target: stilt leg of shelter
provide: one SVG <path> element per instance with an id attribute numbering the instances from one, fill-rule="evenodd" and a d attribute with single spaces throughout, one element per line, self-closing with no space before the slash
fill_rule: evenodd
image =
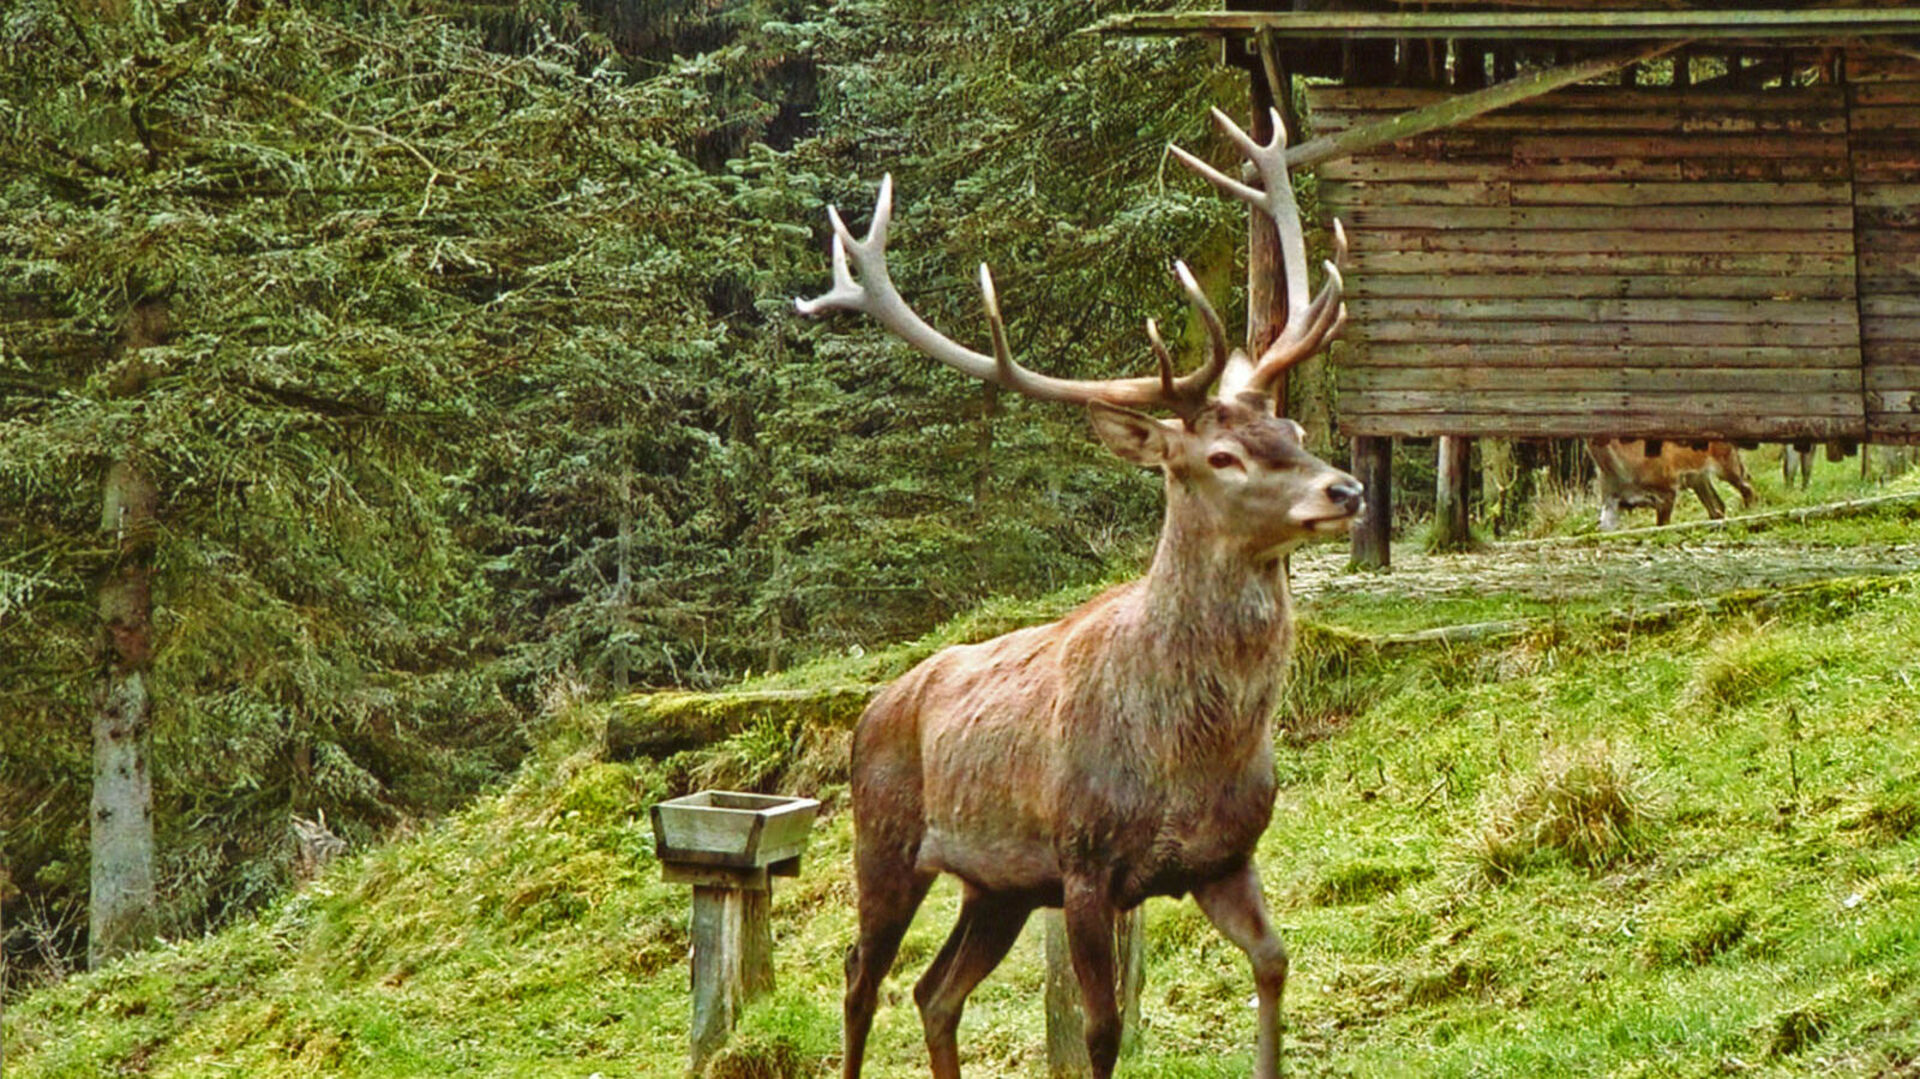
<path id="1" fill-rule="evenodd" d="M 1472 442 L 1467 437 L 1443 436 L 1437 439 L 1437 474 L 1434 549 L 1444 551 L 1456 551 L 1468 547 L 1471 542 L 1469 511 L 1469 485 Z"/>
<path id="2" fill-rule="evenodd" d="M 1353 526 L 1351 567 L 1358 569 L 1384 570 L 1389 568 L 1392 506 L 1391 485 L 1392 438 L 1380 436 L 1356 436 L 1352 441 L 1352 471 L 1365 487 L 1365 509 L 1362 519 Z"/>

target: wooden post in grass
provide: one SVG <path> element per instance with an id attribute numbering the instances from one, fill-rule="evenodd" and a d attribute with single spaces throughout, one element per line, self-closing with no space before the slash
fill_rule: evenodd
<path id="1" fill-rule="evenodd" d="M 1364 485 L 1366 506 L 1363 517 L 1351 528 L 1352 544 L 1351 566 L 1356 569 L 1386 570 L 1390 564 L 1391 508 L 1391 471 L 1392 437 L 1357 436 L 1352 439 L 1351 471 Z"/>
<path id="2" fill-rule="evenodd" d="M 1469 488 L 1471 453 L 1471 439 L 1455 436 L 1442 436 L 1437 439 L 1436 499 L 1433 549 L 1440 551 L 1456 551 L 1466 549 L 1471 542 L 1469 511 Z"/>
<path id="3" fill-rule="evenodd" d="M 1071 966 L 1063 913 L 1056 908 L 1041 911 L 1047 965 L 1045 1001 L 1049 1079 L 1083 1079 L 1092 1073 L 1087 1049 L 1079 985 Z M 1122 1026 L 1122 1053 L 1130 1053 L 1138 1038 L 1141 991 L 1144 979 L 1144 908 L 1137 907 L 1120 915 L 1115 924 L 1116 980 Z"/>
<path id="4" fill-rule="evenodd" d="M 768 917 L 772 875 L 798 875 L 797 859 L 756 870 L 722 870 L 664 865 L 664 880 L 693 884 L 691 932 L 692 943 L 690 1052 L 696 1070 L 726 1042 L 745 1006 L 774 988 L 771 927 Z"/>
<path id="5" fill-rule="evenodd" d="M 800 861 L 819 802 L 812 800 L 709 790 L 652 806 L 653 828 L 664 881 L 692 885 L 690 1057 L 695 1073 L 725 1043 L 746 1005 L 774 988 L 769 911 L 773 876 L 798 876 Z"/>

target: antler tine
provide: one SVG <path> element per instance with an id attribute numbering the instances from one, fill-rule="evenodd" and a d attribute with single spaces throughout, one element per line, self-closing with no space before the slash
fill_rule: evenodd
<path id="1" fill-rule="evenodd" d="M 1178 395 L 1173 372 L 1173 357 L 1160 336 L 1155 319 L 1149 317 L 1146 321 L 1145 328 L 1153 351 L 1158 361 L 1160 382 L 1164 393 L 1171 397 Z"/>
<path id="2" fill-rule="evenodd" d="M 1192 306 L 1201 317 L 1209 338 L 1209 357 L 1206 363 L 1180 380 L 1177 388 L 1182 396 L 1204 400 L 1209 389 L 1219 378 L 1229 363 L 1232 352 L 1223 322 L 1189 268 L 1182 260 L 1174 260 L 1175 273 Z"/>
<path id="3" fill-rule="evenodd" d="M 999 308 L 997 293 L 988 264 L 982 261 L 979 270 L 979 282 L 985 311 L 988 318 L 997 371 L 1001 381 L 1012 382 L 1019 368 L 1013 361 L 1007 339 L 1004 321 Z"/>
<path id="4" fill-rule="evenodd" d="M 1264 351 L 1253 376 L 1242 392 L 1263 396 L 1270 394 L 1273 377 L 1315 353 L 1321 346 L 1335 338 L 1344 326 L 1347 316 L 1347 307 L 1340 299 L 1337 284 L 1330 288 L 1324 288 L 1309 307 L 1309 320 L 1298 335 L 1281 335 Z M 1328 270 L 1338 273 L 1329 262 Z"/>
<path id="5" fill-rule="evenodd" d="M 833 231 L 832 254 L 834 285 L 815 299 L 796 299 L 796 310 L 808 316 L 835 309 L 864 313 L 915 349 L 967 375 L 1038 399 L 1077 403 L 1095 401 L 1145 408 L 1166 407 L 1188 418 L 1205 398 L 1209 386 L 1218 377 L 1225 337 L 1218 318 L 1200 295 L 1196 301 L 1215 339 L 1215 359 L 1176 381 L 1165 373 L 1159 376 L 1096 380 L 1059 379 L 1035 373 L 1013 361 L 990 272 L 983 263 L 980 282 L 995 353 L 990 357 L 959 344 L 927 324 L 908 306 L 890 279 L 884 252 L 892 206 L 891 176 L 884 178 L 866 238 L 856 240 L 834 207 L 828 211 Z M 1189 285 L 1189 296 L 1198 295 L 1198 285 Z"/>
<path id="6" fill-rule="evenodd" d="M 796 300 L 796 308 L 801 315 L 811 316 L 829 308 L 870 312 L 869 303 L 892 288 L 885 260 L 885 246 L 892 208 L 892 181 L 890 173 L 882 178 L 873 218 L 864 240 L 856 240 L 835 207 L 830 204 L 827 211 L 834 234 L 832 245 L 832 268 L 834 284 L 829 292 L 811 300 Z M 872 274 L 878 287 L 870 292 L 849 270 L 849 251 L 859 264 L 862 280 Z"/>
<path id="7" fill-rule="evenodd" d="M 1345 228 L 1334 222 L 1334 260 L 1327 263 L 1327 275 L 1320 292 L 1309 300 L 1305 236 L 1286 163 L 1287 132 L 1277 110 L 1269 110 L 1274 137 L 1262 145 L 1218 108 L 1212 110 L 1216 123 L 1254 167 L 1265 190 L 1257 189 L 1231 178 L 1187 152 L 1172 148 L 1179 159 L 1224 193 L 1265 213 L 1274 227 L 1279 246 L 1287 305 L 1287 321 L 1273 342 L 1261 354 L 1239 391 L 1262 396 L 1270 394 L 1280 373 L 1316 351 L 1344 325 L 1343 285 L 1336 264 L 1346 256 Z M 1237 369 L 1230 382 L 1242 383 Z"/>
<path id="8" fill-rule="evenodd" d="M 1187 265 L 1181 260 L 1174 260 L 1174 270 L 1191 304 L 1200 316 L 1208 332 L 1210 347 L 1210 363 L 1188 377 L 1204 389 L 1216 376 L 1227 361 L 1230 348 L 1224 324 Z M 1203 373 L 1210 376 L 1203 381 L 1198 378 Z"/>
<path id="9" fill-rule="evenodd" d="M 1256 189 L 1215 169 L 1212 165 L 1176 145 L 1169 144 L 1168 150 L 1184 164 L 1230 197 L 1256 207 L 1263 206 L 1263 195 Z"/>

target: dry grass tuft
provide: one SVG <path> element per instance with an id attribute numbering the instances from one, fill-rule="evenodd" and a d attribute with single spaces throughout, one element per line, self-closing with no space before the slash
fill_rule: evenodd
<path id="1" fill-rule="evenodd" d="M 1557 858 L 1589 871 L 1601 870 L 1637 852 L 1643 845 L 1646 829 L 1655 815 L 1655 798 L 1649 777 L 1630 752 L 1603 740 L 1576 747 L 1552 748 L 1543 754 L 1535 773 L 1517 778 L 1506 790 L 1490 800 L 1483 826 L 1469 843 L 1469 856 L 1476 870 L 1488 880 L 1504 883 L 1535 865 Z"/>
<path id="2" fill-rule="evenodd" d="M 738 1040 L 722 1049 L 709 1060 L 702 1074 L 705 1079 L 800 1079 L 817 1071 L 803 1052 L 788 1039 L 749 1036 Z"/>

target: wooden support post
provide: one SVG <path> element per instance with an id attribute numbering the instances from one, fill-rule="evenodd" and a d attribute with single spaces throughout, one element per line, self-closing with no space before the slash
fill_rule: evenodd
<path id="1" fill-rule="evenodd" d="M 1363 517 L 1353 528 L 1351 566 L 1356 569 L 1387 570 L 1390 566 L 1391 510 L 1391 464 L 1392 438 L 1379 436 L 1356 436 L 1352 441 L 1352 471 L 1365 487 L 1365 508 Z"/>
<path id="2" fill-rule="evenodd" d="M 1455 551 L 1467 548 L 1471 543 L 1469 504 L 1469 485 L 1472 442 L 1467 437 L 1441 436 L 1436 440 L 1437 458 L 1437 482 L 1433 548 L 1442 551 Z"/>
<path id="3" fill-rule="evenodd" d="M 730 868 L 662 862 L 664 881 L 692 884 L 691 953 L 692 1012 L 689 1038 L 692 1069 L 696 1072 L 724 1045 L 747 1005 L 774 989 L 770 912 L 772 876 L 797 876 L 800 858 L 794 857 L 764 867 Z"/>
<path id="4" fill-rule="evenodd" d="M 1251 354 L 1258 356 L 1276 338 L 1288 319 L 1288 308 L 1278 240 L 1273 225 L 1262 213 L 1248 214 L 1247 340 Z M 1272 111 L 1281 111 L 1282 122 L 1292 124 L 1288 131 L 1289 142 L 1298 142 L 1301 134 L 1292 108 L 1291 80 L 1279 66 L 1269 31 L 1257 37 L 1257 61 L 1250 70 L 1250 123 L 1247 131 L 1262 144 L 1273 137 Z M 1287 415 L 1289 395 L 1289 375 L 1282 371 L 1275 383 L 1276 412 Z"/>
<path id="5" fill-rule="evenodd" d="M 692 933 L 692 1020 L 690 1037 L 692 1064 L 696 1070 L 727 1041 L 738 1017 L 749 1002 L 772 989 L 771 935 L 767 912 L 768 893 L 735 888 L 698 885 L 693 890 Z"/>
<path id="6" fill-rule="evenodd" d="M 1092 1074 L 1087 1052 L 1079 985 L 1072 970 L 1063 915 L 1057 908 L 1041 911 L 1047 967 L 1045 999 L 1049 1079 L 1081 1079 Z M 1117 918 L 1115 937 L 1117 988 L 1122 1024 L 1122 1054 L 1131 1053 L 1138 1040 L 1141 991 L 1144 979 L 1144 909 L 1137 907 Z"/>
<path id="7" fill-rule="evenodd" d="M 690 870 L 669 865 L 666 879 L 694 883 L 691 929 L 692 1014 L 690 1032 L 691 1067 L 697 1072 L 711 1055 L 724 1045 L 747 1004 L 774 989 L 769 911 L 771 887 L 768 869 L 728 870 L 706 867 Z"/>

